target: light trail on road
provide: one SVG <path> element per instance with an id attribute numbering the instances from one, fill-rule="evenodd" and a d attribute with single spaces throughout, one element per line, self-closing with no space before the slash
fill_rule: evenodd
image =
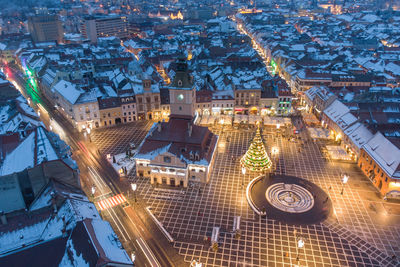
<path id="1" fill-rule="evenodd" d="M 42 115 L 41 120 L 50 128 L 54 127 L 63 139 L 71 148 L 74 154 L 74 158 L 77 162 L 81 171 L 81 181 L 89 180 L 94 183 L 100 194 L 94 198 L 100 200 L 123 193 L 115 179 L 120 177 L 107 160 L 101 156 L 95 146 L 91 143 L 87 143 L 76 130 L 69 120 L 64 117 L 39 91 L 35 91 L 31 84 L 22 76 L 18 75 L 19 71 L 13 70 L 15 73 L 13 82 L 18 86 L 21 92 L 36 111 L 41 110 Z M 114 224 L 128 253 L 135 251 L 136 257 L 136 262 L 142 266 L 148 266 L 147 261 L 152 266 L 174 266 L 170 260 L 168 253 L 158 244 L 159 240 L 153 238 L 154 234 L 149 231 L 146 224 L 141 221 L 143 220 L 131 206 L 123 208 L 119 205 L 102 211 L 104 217 Z M 137 245 L 139 241 L 142 246 Z M 141 232 L 138 227 L 143 231 Z"/>

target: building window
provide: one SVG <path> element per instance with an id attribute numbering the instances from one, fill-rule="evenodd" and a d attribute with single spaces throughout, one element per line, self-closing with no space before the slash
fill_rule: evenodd
<path id="1" fill-rule="evenodd" d="M 182 109 L 182 107 L 180 105 L 179 108 L 180 112 Z"/>
<path id="2" fill-rule="evenodd" d="M 385 180 L 386 183 L 388 181 L 388 177 L 386 177 Z"/>
<path id="3" fill-rule="evenodd" d="M 167 156 L 164 156 L 163 161 L 166 163 L 171 163 L 171 157 Z"/>

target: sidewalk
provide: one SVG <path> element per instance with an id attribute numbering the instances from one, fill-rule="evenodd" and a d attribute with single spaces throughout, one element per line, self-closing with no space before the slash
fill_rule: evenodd
<path id="1" fill-rule="evenodd" d="M 168 255 L 169 260 L 171 261 L 173 265 L 178 267 L 183 266 L 188 266 L 190 263 L 185 262 L 183 256 L 179 254 L 176 248 L 174 248 L 173 243 L 170 243 L 150 216 L 145 209 L 143 202 L 145 201 L 140 198 L 141 197 L 136 195 L 137 201 L 136 204 L 132 194 L 128 200 L 130 204 L 137 214 L 141 220 L 143 224 L 145 224 L 147 229 L 152 235 L 155 240 L 159 244 L 161 249 L 164 250 L 165 255 Z"/>

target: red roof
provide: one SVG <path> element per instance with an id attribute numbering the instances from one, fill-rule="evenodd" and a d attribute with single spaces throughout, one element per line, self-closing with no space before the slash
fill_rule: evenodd
<path id="1" fill-rule="evenodd" d="M 210 162 L 217 140 L 217 136 L 212 133 L 207 127 L 202 127 L 197 125 L 193 125 L 191 120 L 187 118 L 177 117 L 171 117 L 168 122 L 160 122 L 155 129 L 152 130 L 152 134 L 150 134 L 146 137 L 145 141 L 140 149 L 139 154 L 146 154 L 157 149 L 171 145 L 168 151 L 178 157 L 182 156 L 189 160 L 190 160 L 190 153 L 199 153 L 200 159 L 204 159 Z M 189 136 L 189 127 L 192 127 L 191 133 Z"/>

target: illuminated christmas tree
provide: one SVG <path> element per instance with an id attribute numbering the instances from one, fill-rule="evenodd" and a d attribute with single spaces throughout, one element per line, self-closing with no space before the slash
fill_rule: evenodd
<path id="1" fill-rule="evenodd" d="M 248 150 L 241 160 L 241 165 L 247 169 L 251 171 L 260 172 L 267 170 L 271 167 L 272 163 L 270 159 L 267 154 L 261 135 L 259 126 L 256 131 L 256 135 L 252 141 Z"/>

